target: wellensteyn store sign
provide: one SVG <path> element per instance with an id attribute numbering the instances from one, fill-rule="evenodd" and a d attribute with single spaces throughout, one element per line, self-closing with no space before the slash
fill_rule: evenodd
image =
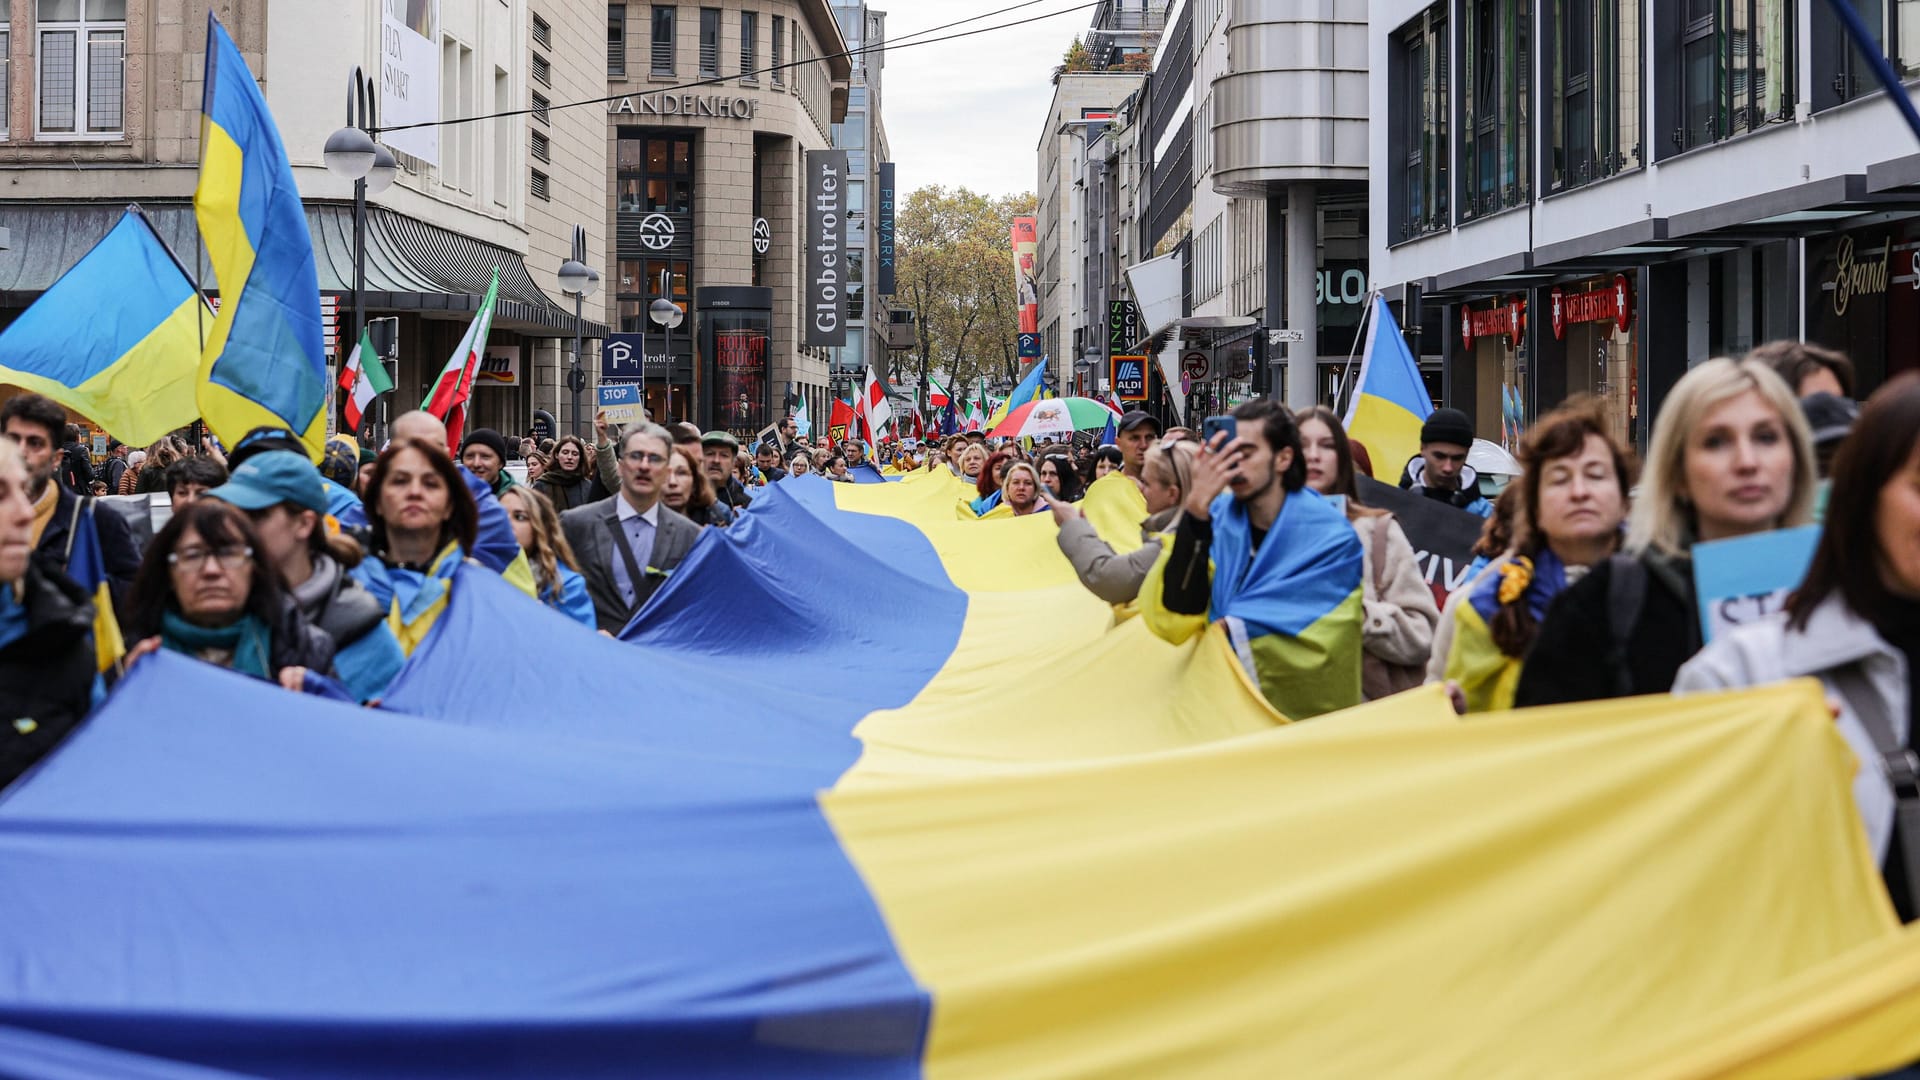
<path id="1" fill-rule="evenodd" d="M 647 115 L 726 118 L 744 120 L 753 119 L 758 102 L 747 96 L 705 95 L 657 93 L 649 95 L 625 96 L 609 103 L 609 115 Z"/>

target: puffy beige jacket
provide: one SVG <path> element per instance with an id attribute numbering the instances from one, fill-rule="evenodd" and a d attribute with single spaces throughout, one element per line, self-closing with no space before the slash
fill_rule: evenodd
<path id="1" fill-rule="evenodd" d="M 1425 668 L 1433 649 L 1435 632 L 1441 616 L 1411 545 L 1397 521 L 1390 517 L 1364 517 L 1354 522 L 1364 552 L 1363 585 L 1364 624 L 1362 640 L 1367 662 Z M 1375 561 L 1374 549 L 1378 537 L 1385 537 L 1384 566 Z"/>

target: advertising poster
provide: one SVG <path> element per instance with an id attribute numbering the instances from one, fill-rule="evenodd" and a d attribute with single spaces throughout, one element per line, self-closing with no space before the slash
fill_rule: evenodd
<path id="1" fill-rule="evenodd" d="M 1037 249 L 1037 221 L 1035 217 L 1024 216 L 1013 218 L 1011 239 L 1016 281 L 1019 341 L 1022 357 L 1039 356 L 1039 311 Z"/>
<path id="2" fill-rule="evenodd" d="M 483 353 L 476 371 L 476 386 L 514 387 L 521 385 L 521 347 L 517 345 L 488 345 Z"/>
<path id="3" fill-rule="evenodd" d="M 708 318 L 725 321 L 725 325 L 716 325 L 714 329 L 715 418 L 720 426 L 744 441 L 752 438 L 771 421 L 767 407 L 769 335 L 765 326 L 752 325 L 745 317 L 712 315 Z"/>
<path id="4" fill-rule="evenodd" d="M 806 233 L 804 317 L 804 345 L 811 346 L 841 347 L 846 344 L 845 310 L 846 306 L 847 271 L 845 246 L 847 154 L 844 150 L 806 151 Z"/>
<path id="5" fill-rule="evenodd" d="M 379 0 L 382 8 L 378 123 L 386 130 L 381 139 L 396 150 L 437 166 L 439 162 L 439 128 L 433 126 L 392 130 L 412 124 L 432 124 L 442 119 L 438 111 L 441 89 L 439 35 L 439 0 Z"/>

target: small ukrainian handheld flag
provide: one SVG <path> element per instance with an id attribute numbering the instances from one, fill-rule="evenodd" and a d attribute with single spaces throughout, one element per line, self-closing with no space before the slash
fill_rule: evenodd
<path id="1" fill-rule="evenodd" d="M 195 396 L 201 356 L 201 328 L 207 313 L 197 306 L 196 288 L 137 208 L 130 208 L 106 235 L 0 335 L 0 381 L 42 394 L 90 418 L 125 443 L 144 446 L 199 417 Z"/>
<path id="2" fill-rule="evenodd" d="M 88 593 L 94 605 L 94 639 L 98 671 L 104 673 L 114 668 L 126 653 L 122 631 L 117 621 L 94 516 L 99 506 L 91 501 L 82 504 L 70 534 L 67 570 L 70 579 Z"/>
<path id="3" fill-rule="evenodd" d="M 1420 429 L 1434 408 L 1418 366 L 1384 298 L 1375 296 L 1363 361 L 1343 422 L 1349 435 L 1367 445 L 1377 481 L 1396 483 L 1407 462 L 1420 451 Z"/>
<path id="4" fill-rule="evenodd" d="M 315 461 L 322 455 L 329 395 L 316 264 L 305 213 L 278 131 L 252 75 L 217 17 L 209 10 L 204 85 L 201 172 L 194 199 L 196 214 L 223 299 L 202 354 L 198 400 L 200 412 L 217 436 L 232 446 L 256 426 L 278 426 L 298 432 Z"/>

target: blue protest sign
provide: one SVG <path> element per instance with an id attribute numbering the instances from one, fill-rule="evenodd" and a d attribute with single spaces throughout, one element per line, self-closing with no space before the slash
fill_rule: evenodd
<path id="1" fill-rule="evenodd" d="M 1716 635 L 1736 625 L 1752 622 L 1782 609 L 1789 594 L 1803 581 L 1822 531 L 1817 524 L 1718 541 L 1696 543 L 1692 549 L 1693 572 L 1704 640 L 1711 642 Z"/>

